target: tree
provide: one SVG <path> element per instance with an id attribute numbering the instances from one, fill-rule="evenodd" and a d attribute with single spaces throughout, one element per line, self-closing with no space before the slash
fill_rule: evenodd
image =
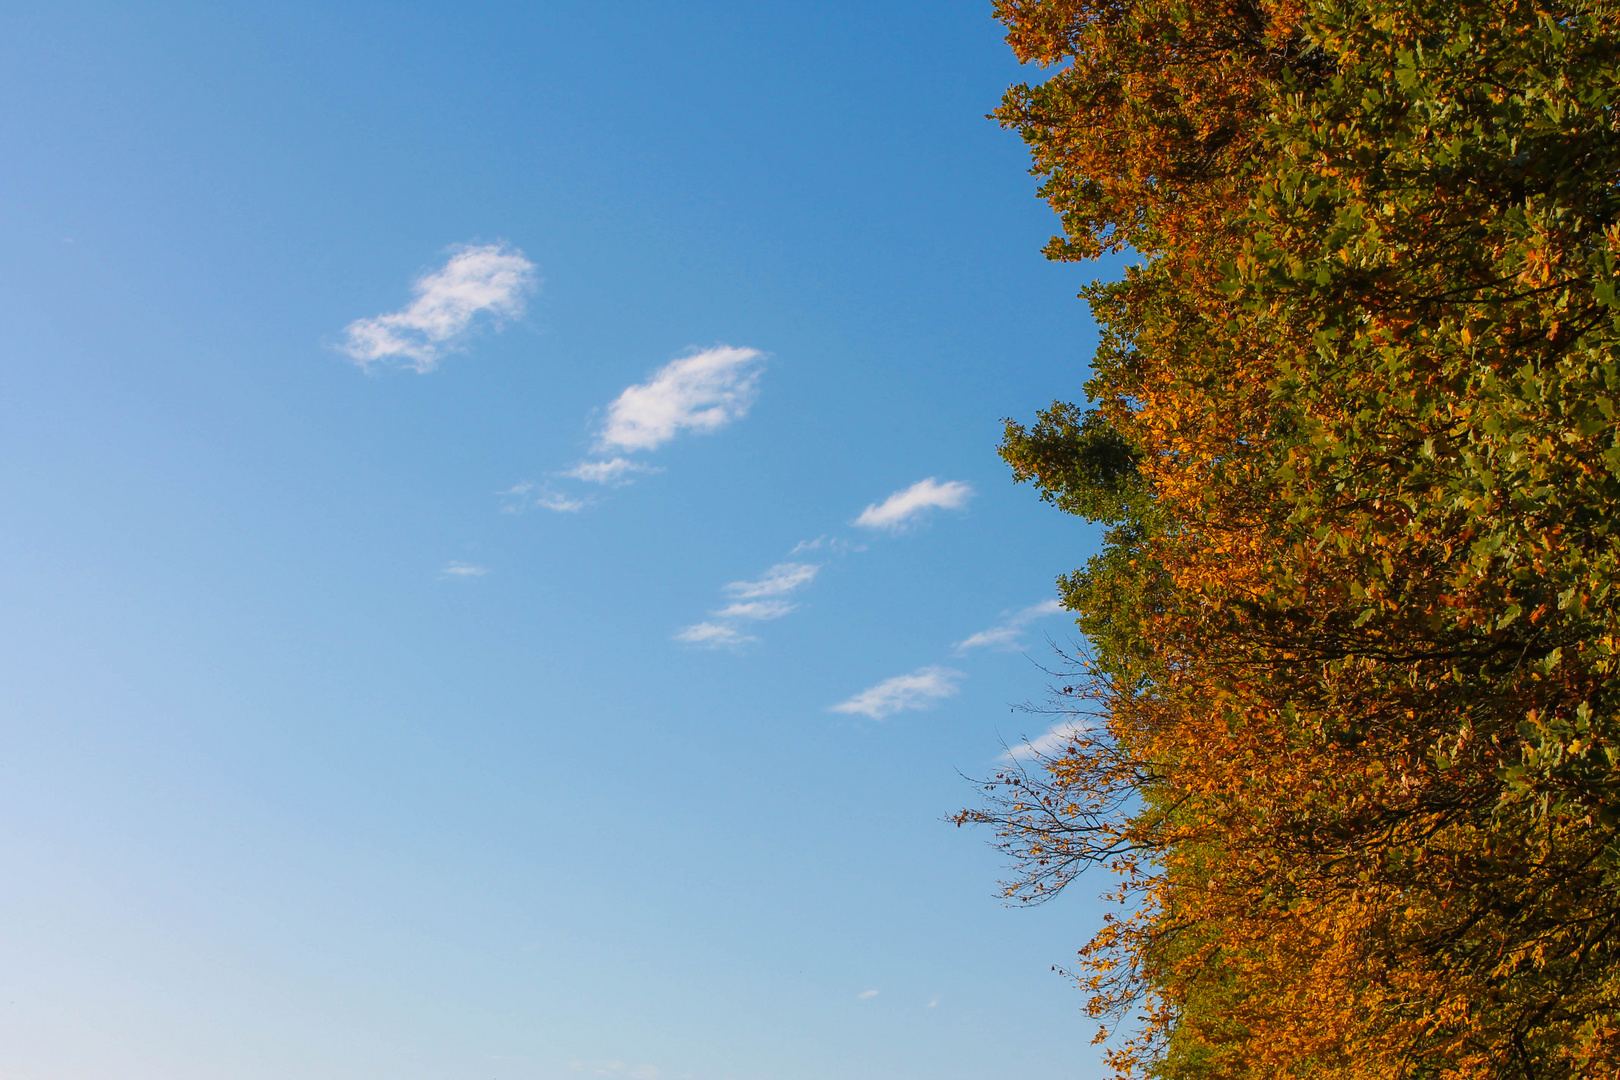
<path id="1" fill-rule="evenodd" d="M 1077 259 L 1129 245 L 1143 257 L 1123 281 L 1086 291 L 1104 333 L 1083 408 L 1059 402 L 1028 428 L 1009 422 L 1003 457 L 1058 507 L 1110 525 L 1103 553 L 1059 584 L 1093 650 L 1065 692 L 1090 723 L 1065 752 L 997 779 L 986 805 L 961 819 L 991 823 L 1024 868 L 1009 894 L 1039 900 L 1097 863 L 1118 872 L 1126 910 L 1080 953 L 1095 1016 L 1142 1019 L 1113 1060 L 1163 1076 L 1585 1076 L 1620 1070 L 1620 882 L 1620 681 L 1616 669 L 1620 495 L 1615 257 L 1620 244 L 1619 44 L 1612 7 L 1599 4 L 1384 2 L 1280 4 L 1008 0 L 997 6 L 1018 56 L 1062 69 L 1041 85 L 1013 87 L 996 116 L 1022 133 L 1066 231 L 1047 254 Z"/>

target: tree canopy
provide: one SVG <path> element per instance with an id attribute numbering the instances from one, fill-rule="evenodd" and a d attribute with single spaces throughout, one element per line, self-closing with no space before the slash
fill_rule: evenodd
<path id="1" fill-rule="evenodd" d="M 1090 647 L 1064 694 L 1083 719 L 1067 749 L 1001 775 L 962 820 L 991 824 L 1019 867 L 1008 895 L 1038 901 L 1092 866 L 1117 874 L 1119 913 L 1081 950 L 1076 970 L 1120 1072 L 1167 1077 L 1576 1077 L 1620 1072 L 1620 515 L 1620 323 L 1615 274 L 1620 245 L 1620 42 L 1613 4 L 1454 0 L 1001 0 L 996 7 L 1017 57 L 1049 68 L 1045 81 L 1012 87 L 995 117 L 1022 135 L 1063 229 L 1046 254 L 1071 261 L 1129 248 L 1140 257 L 1122 280 L 1085 290 L 1103 334 L 1081 404 L 1060 400 L 1027 425 L 1009 420 L 1002 453 L 1016 475 L 1061 509 L 1108 525 L 1104 550 L 1058 584 Z"/>

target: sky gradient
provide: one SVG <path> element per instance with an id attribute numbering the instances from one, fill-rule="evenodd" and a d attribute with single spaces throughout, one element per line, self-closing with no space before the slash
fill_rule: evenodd
<path id="1" fill-rule="evenodd" d="M 1013 706 L 1045 697 L 1050 645 L 1070 639 L 1052 582 L 1096 549 L 1097 532 L 1015 486 L 994 453 L 1002 421 L 1080 394 L 1095 334 L 1075 291 L 1114 268 L 1046 264 L 1038 250 L 1054 228 L 1016 138 L 983 118 L 1019 71 L 984 3 L 85 4 L 9 4 L 0 114 L 0 300 L 10 334 L 0 369 L 0 820 L 0 1080 L 561 1080 L 950 1080 L 1100 1076 L 1081 994 L 1057 974 L 1098 918 L 1101 881 L 1034 911 L 1003 907 L 989 838 L 947 824 L 1005 749 L 1050 727 Z"/>

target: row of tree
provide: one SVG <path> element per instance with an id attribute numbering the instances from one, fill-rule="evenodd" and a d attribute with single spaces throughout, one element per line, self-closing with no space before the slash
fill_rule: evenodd
<path id="1" fill-rule="evenodd" d="M 1620 303 L 1620 25 L 1609 3 L 1479 0 L 999 0 L 1016 55 L 1053 69 L 1046 81 L 1013 87 L 996 117 L 1022 134 L 1064 229 L 1047 254 L 1070 261 L 1130 250 L 1139 258 L 1123 280 L 1086 290 L 1102 334 L 1084 406 L 1057 403 L 1029 426 L 1009 422 L 1002 455 L 1056 506 L 1109 526 L 1103 551 L 1059 585 L 1089 645 L 1061 692 L 1076 724 L 1067 749 L 1000 775 L 964 820 L 991 823 L 1018 867 L 1008 895 L 1039 901 L 1091 866 L 1117 875 L 1118 914 L 1081 951 L 1076 969 L 1120 1071 L 1164 1077 L 1570 1077 L 1620 1074 Z"/>

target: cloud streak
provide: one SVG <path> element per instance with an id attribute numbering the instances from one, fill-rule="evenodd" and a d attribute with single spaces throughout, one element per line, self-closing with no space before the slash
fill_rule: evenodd
<path id="1" fill-rule="evenodd" d="M 812 582 L 821 565 L 788 562 L 774 565 L 756 580 L 731 582 L 721 590 L 731 598 L 731 603 L 712 613 L 717 622 L 704 621 L 687 628 L 675 635 L 675 640 L 705 648 L 732 647 L 759 640 L 738 629 L 736 624 L 774 620 L 797 610 L 797 605 L 786 599 L 787 595 Z"/>
<path id="2" fill-rule="evenodd" d="M 1020 636 L 1023 628 L 1033 621 L 1063 611 L 1063 606 L 1058 600 L 1050 599 L 1023 609 L 1005 618 L 1003 622 L 989 629 L 974 634 L 953 646 L 957 655 L 962 655 L 973 649 L 982 647 L 1005 648 L 1016 648 L 1021 645 Z"/>
<path id="3" fill-rule="evenodd" d="M 424 374 L 433 371 L 444 354 L 455 349 L 470 332 L 480 315 L 488 315 L 496 328 L 523 314 L 526 295 L 538 285 L 534 265 L 519 250 L 500 244 L 457 246 L 441 269 L 421 276 L 412 284 L 413 301 L 401 310 L 349 323 L 341 350 L 364 369 L 385 364 L 405 367 Z"/>
<path id="4" fill-rule="evenodd" d="M 763 354 L 753 348 L 736 348 L 722 345 L 678 358 L 657 371 L 649 381 L 630 386 L 608 406 L 606 419 L 597 441 L 599 452 L 635 452 L 655 449 L 685 431 L 712 432 L 746 415 L 755 399 Z"/>
<path id="5" fill-rule="evenodd" d="M 929 477 L 891 495 L 882 502 L 869 505 L 854 522 L 855 526 L 892 532 L 900 532 L 914 524 L 933 509 L 954 509 L 963 506 L 973 493 L 969 484 L 957 481 L 939 482 L 935 477 Z"/>
<path id="6" fill-rule="evenodd" d="M 450 561 L 438 572 L 442 578 L 453 579 L 469 579 L 483 576 L 489 572 L 485 567 L 457 561 Z"/>
<path id="7" fill-rule="evenodd" d="M 631 461 L 622 457 L 616 457 L 609 460 L 583 462 L 558 475 L 577 480 L 604 485 L 621 486 L 633 482 L 627 478 L 635 475 L 661 472 L 661 468 Z"/>
<path id="8" fill-rule="evenodd" d="M 782 617 L 797 609 L 797 605 L 780 600 L 765 600 L 734 603 L 713 613 L 716 617 L 721 618 L 755 621 L 771 620 Z"/>
<path id="9" fill-rule="evenodd" d="M 1065 720 L 1055 725 L 1046 733 L 1033 739 L 1028 739 L 1008 749 L 1002 756 L 1003 760 L 1011 760 L 1047 757 L 1060 751 L 1076 738 L 1084 734 L 1087 726 L 1077 721 Z"/>
<path id="10" fill-rule="evenodd" d="M 881 720 L 902 711 L 924 710 L 960 692 L 956 681 L 963 677 L 963 673 L 938 666 L 928 666 L 909 674 L 890 678 L 830 708 L 834 712 L 865 715 L 875 720 Z"/>
<path id="11" fill-rule="evenodd" d="M 826 550 L 831 554 L 841 555 L 868 550 L 866 545 L 856 545 L 842 538 L 822 535 L 810 540 L 800 541 L 789 553 L 789 558 L 807 552 Z"/>
<path id="12" fill-rule="evenodd" d="M 512 488 L 496 493 L 505 501 L 501 511 L 505 513 L 521 513 L 529 509 L 539 508 L 561 513 L 577 513 L 589 505 L 586 500 L 573 499 L 551 488 L 548 484 L 525 481 L 516 484 Z"/>
<path id="13" fill-rule="evenodd" d="M 715 648 L 734 647 L 745 643 L 757 641 L 755 637 L 743 634 L 730 626 L 708 622 L 702 622 L 689 627 L 674 635 L 674 640 L 705 648 Z"/>
<path id="14" fill-rule="evenodd" d="M 820 569 L 820 565 L 788 562 L 772 566 L 766 573 L 756 580 L 732 582 L 723 587 L 729 596 L 744 600 L 778 596 L 792 592 L 812 581 Z"/>

